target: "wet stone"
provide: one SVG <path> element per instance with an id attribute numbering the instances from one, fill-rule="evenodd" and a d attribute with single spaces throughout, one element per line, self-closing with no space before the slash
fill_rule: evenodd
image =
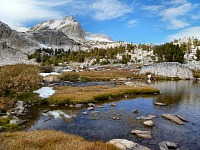
<path id="1" fill-rule="evenodd" d="M 142 123 L 146 126 L 150 127 L 154 126 L 154 124 L 152 120 L 147 120 L 149 121 L 145 121 Z"/>
<path id="2" fill-rule="evenodd" d="M 116 103 L 112 103 L 111 106 L 116 107 L 117 104 Z"/>
<path id="3" fill-rule="evenodd" d="M 43 113 L 45 113 L 49 112 L 49 110 L 43 110 Z"/>
<path id="4" fill-rule="evenodd" d="M 179 150 L 179 149 L 176 143 L 170 142 L 172 141 L 163 141 L 159 143 L 158 144 L 158 145 L 160 149 L 161 150 L 171 150 L 169 149 Z"/>
<path id="5" fill-rule="evenodd" d="M 88 107 L 87 110 L 92 111 L 90 110 L 94 110 L 94 107 Z"/>
<path id="6" fill-rule="evenodd" d="M 139 110 L 134 110 L 133 112 L 134 114 L 138 114 L 139 112 Z"/>
<path id="7" fill-rule="evenodd" d="M 84 115 L 88 115 L 88 113 L 86 112 L 81 113 Z"/>
<path id="8" fill-rule="evenodd" d="M 95 104 L 91 103 L 88 103 L 88 106 L 91 107 L 95 107 Z"/>

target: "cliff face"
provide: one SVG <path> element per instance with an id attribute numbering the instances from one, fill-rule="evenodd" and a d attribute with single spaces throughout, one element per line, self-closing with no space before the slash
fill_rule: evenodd
<path id="1" fill-rule="evenodd" d="M 150 66 L 145 66 L 141 69 L 140 74 L 145 74 L 149 73 L 153 74 L 157 76 L 168 77 L 179 77 L 181 79 L 193 79 L 193 75 L 192 71 L 188 68 L 179 63 L 173 62 L 164 62 L 166 63 L 161 63 L 149 65 Z"/>

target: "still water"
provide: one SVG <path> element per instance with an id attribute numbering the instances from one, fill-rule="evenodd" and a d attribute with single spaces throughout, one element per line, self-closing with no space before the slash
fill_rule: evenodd
<path id="1" fill-rule="evenodd" d="M 42 108 L 38 108 L 39 115 L 35 121 L 28 130 L 36 130 L 49 129 L 60 130 L 72 134 L 76 134 L 81 136 L 88 140 L 98 140 L 106 142 L 115 138 L 121 138 L 128 139 L 153 149 L 159 149 L 157 145 L 160 141 L 168 140 L 177 143 L 181 150 L 200 150 L 200 82 L 190 81 L 160 81 L 150 83 L 149 86 L 153 86 L 157 88 L 161 91 L 161 95 L 147 96 L 140 96 L 135 98 L 116 101 L 116 107 L 111 107 L 111 102 L 103 103 L 103 108 L 95 107 L 95 111 L 89 111 L 84 108 L 77 108 L 61 107 L 57 108 L 46 106 Z M 162 118 L 161 114 L 171 113 L 180 115 L 188 120 L 184 125 L 178 125 Z M 147 130 L 153 134 L 153 139 L 143 139 L 131 134 L 132 129 Z M 155 126 L 151 127 L 146 127 L 135 117 L 151 115 L 157 115 L 153 120 Z M 167 103 L 167 106 L 157 106 L 153 104 L 157 102 Z M 45 114 L 41 112 L 46 109 L 51 110 Z M 88 115 L 82 115 L 83 110 L 84 111 L 88 112 Z M 140 111 L 138 114 L 132 113 L 136 110 Z M 119 120 L 113 120 L 113 116 L 119 118 Z M 49 120 L 48 117 L 50 115 L 54 117 Z M 136 82 L 136 84 L 146 84 L 148 83 L 140 83 Z"/>

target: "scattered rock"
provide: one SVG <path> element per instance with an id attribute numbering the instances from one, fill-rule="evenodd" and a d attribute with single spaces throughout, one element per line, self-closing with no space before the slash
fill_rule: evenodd
<path id="1" fill-rule="evenodd" d="M 88 115 L 88 113 L 86 112 L 81 113 L 84 115 Z"/>
<path id="2" fill-rule="evenodd" d="M 153 104 L 160 106 L 167 106 L 167 104 L 165 103 L 156 102 Z"/>
<path id="3" fill-rule="evenodd" d="M 83 107 L 83 104 L 77 104 L 76 103 L 75 108 L 79 108 Z"/>
<path id="4" fill-rule="evenodd" d="M 94 110 L 94 107 L 89 107 L 87 108 L 89 111 Z"/>
<path id="5" fill-rule="evenodd" d="M 96 107 L 100 108 L 103 108 L 105 106 L 102 105 L 100 105 Z"/>
<path id="6" fill-rule="evenodd" d="M 72 108 L 75 106 L 71 104 L 68 106 Z"/>
<path id="7" fill-rule="evenodd" d="M 91 103 L 88 103 L 88 106 L 91 107 L 95 107 L 95 104 Z"/>
<path id="8" fill-rule="evenodd" d="M 99 111 L 92 111 L 91 114 L 99 113 Z"/>
<path id="9" fill-rule="evenodd" d="M 134 110 L 133 112 L 134 114 L 138 114 L 139 112 L 139 110 Z"/>
<path id="10" fill-rule="evenodd" d="M 174 122 L 180 125 L 183 125 L 184 123 L 180 118 L 173 114 L 162 114 L 162 117 Z"/>
<path id="11" fill-rule="evenodd" d="M 9 124 L 14 124 L 21 125 L 27 122 L 27 120 L 13 119 L 14 120 L 10 120 Z"/>
<path id="12" fill-rule="evenodd" d="M 64 105 L 67 107 L 70 105 L 66 104 Z"/>
<path id="13" fill-rule="evenodd" d="M 117 104 L 116 103 L 112 103 L 111 106 L 115 107 Z"/>
<path id="14" fill-rule="evenodd" d="M 143 124 L 149 127 L 155 126 L 154 125 L 154 124 L 152 120 L 147 120 L 149 121 L 144 121 Z"/>
<path id="15" fill-rule="evenodd" d="M 155 115 L 149 115 L 147 116 L 142 116 L 136 118 L 139 120 L 150 120 L 156 117 Z"/>
<path id="16" fill-rule="evenodd" d="M 148 148 L 143 146 L 138 144 L 139 143 L 135 143 L 131 141 L 129 141 L 125 139 L 112 139 L 114 140 L 110 140 L 110 141 L 106 143 L 108 144 L 112 144 L 119 148 L 119 149 L 124 150 L 151 150 Z"/>
<path id="17" fill-rule="evenodd" d="M 125 85 L 128 86 L 136 86 L 134 82 L 125 82 Z"/>
<path id="18" fill-rule="evenodd" d="M 120 118 L 119 117 L 115 117 L 115 116 L 111 118 L 114 120 L 120 120 Z"/>
<path id="19" fill-rule="evenodd" d="M 131 132 L 132 134 L 136 134 L 138 137 L 143 138 L 148 138 L 148 139 L 152 138 L 151 132 L 147 131 L 136 130 L 132 130 Z"/>
<path id="20" fill-rule="evenodd" d="M 161 150 L 171 150 L 171 149 L 175 150 L 179 150 L 179 149 L 176 143 L 175 143 L 168 141 L 164 141 L 159 143 L 158 144 L 158 145 L 160 149 Z"/>
<path id="21" fill-rule="evenodd" d="M 45 113 L 49 112 L 49 110 L 43 110 L 43 113 Z"/>

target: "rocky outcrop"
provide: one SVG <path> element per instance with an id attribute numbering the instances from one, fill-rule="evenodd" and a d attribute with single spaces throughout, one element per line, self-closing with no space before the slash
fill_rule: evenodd
<path id="1" fill-rule="evenodd" d="M 140 74 L 154 74 L 155 76 L 168 77 L 173 78 L 177 77 L 181 79 L 193 79 L 193 75 L 192 71 L 188 68 L 179 63 L 175 62 L 166 62 L 164 63 L 160 63 L 154 64 L 147 66 L 145 66 L 141 69 Z"/>
<path id="2" fill-rule="evenodd" d="M 119 149 L 124 150 L 151 150 L 148 148 L 143 146 L 138 144 L 139 143 L 134 143 L 134 142 L 126 140 L 127 139 L 112 139 L 114 140 L 110 140 L 110 141 L 106 143 L 111 144 L 112 144 L 119 148 Z"/>
<path id="3" fill-rule="evenodd" d="M 48 45 L 55 45 L 59 46 L 66 45 L 75 45 L 79 44 L 77 43 L 76 42 L 72 40 L 66 35 L 61 31 L 51 30 L 45 30 L 43 31 L 37 31 L 31 32 L 29 33 L 30 37 L 31 38 L 35 41 L 36 41 L 41 44 Z"/>
<path id="4" fill-rule="evenodd" d="M 9 38 L 12 32 L 12 29 L 6 24 L 0 21 L 0 39 L 3 38 Z"/>

